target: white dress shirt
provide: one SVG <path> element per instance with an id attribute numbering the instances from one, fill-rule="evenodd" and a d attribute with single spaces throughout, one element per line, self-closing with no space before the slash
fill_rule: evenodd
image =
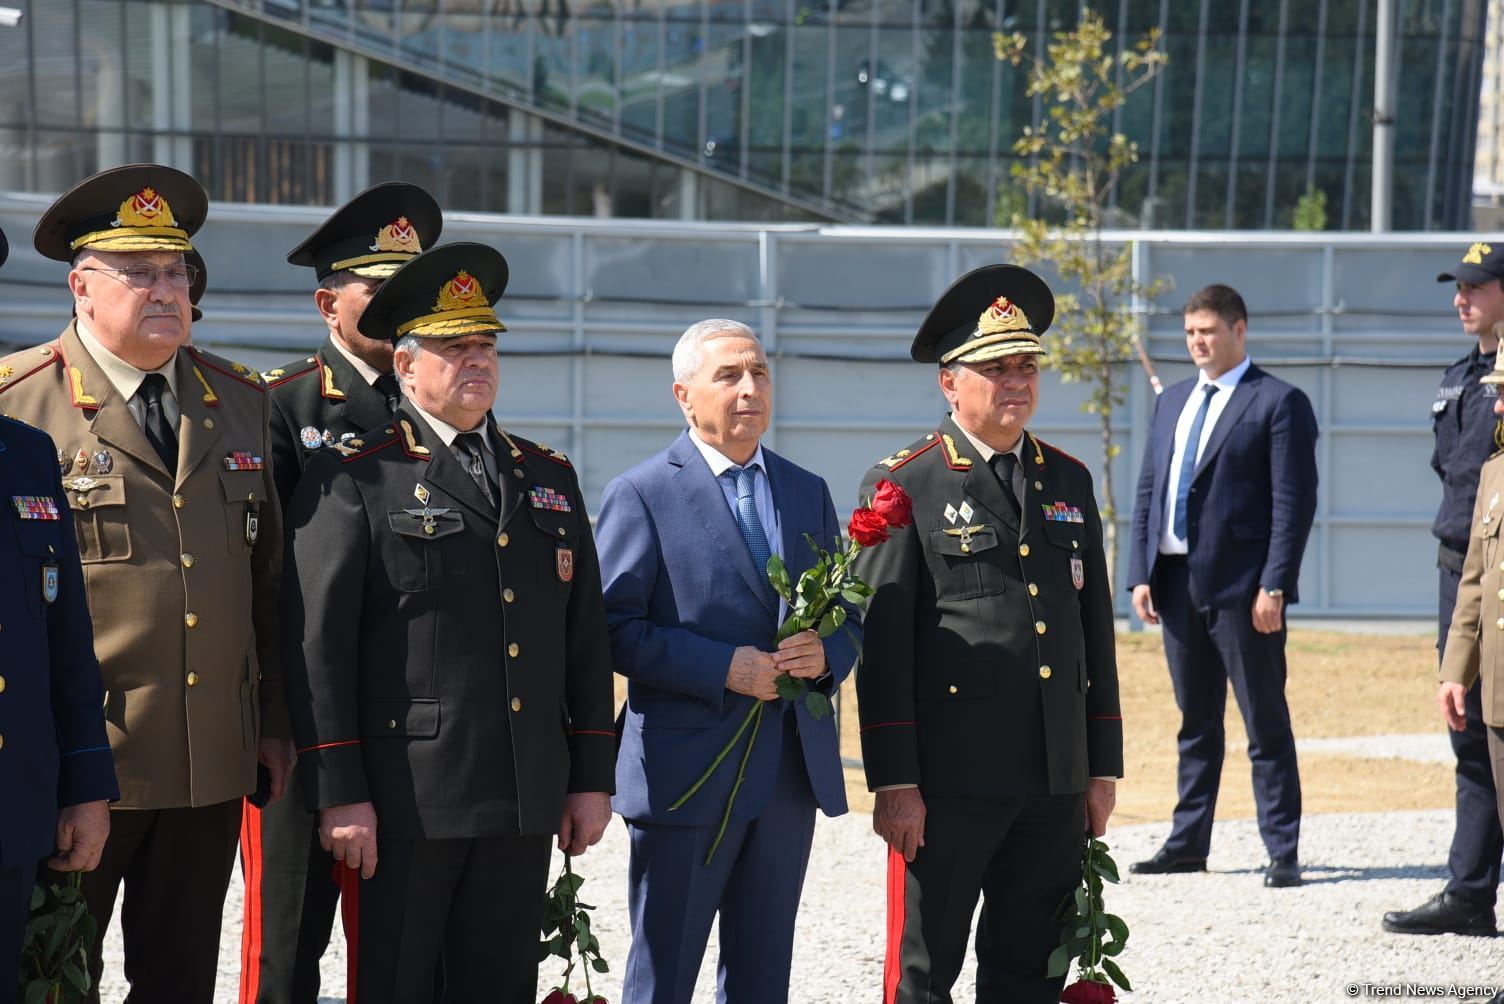
<path id="1" fill-rule="evenodd" d="M 115 355 L 101 344 L 80 315 L 75 320 L 75 328 L 83 345 L 113 387 L 127 403 L 128 408 L 138 424 L 144 429 L 147 405 L 144 400 L 136 396 L 141 384 L 148 373 L 158 373 L 166 379 L 167 391 L 162 400 L 163 417 L 174 430 L 179 426 L 181 413 L 178 405 L 175 368 L 176 352 L 162 367 L 149 371 L 141 370 Z"/>
<path id="2" fill-rule="evenodd" d="M 1012 486 L 1015 498 L 1022 504 L 1025 494 L 1025 480 L 1023 471 L 1022 452 L 1024 437 L 1021 432 L 1013 448 L 1005 452 L 1011 453 L 1016 459 L 1012 474 Z M 958 421 L 956 425 L 965 435 L 979 455 L 983 463 L 989 465 L 992 458 L 1000 452 L 996 450 L 978 438 Z"/>
<path id="3" fill-rule="evenodd" d="M 1211 379 L 1202 371 L 1177 420 L 1174 437 L 1174 444 L 1166 490 L 1164 522 L 1159 542 L 1159 554 L 1183 555 L 1188 553 L 1188 542 L 1176 536 L 1173 529 L 1176 515 L 1176 498 L 1182 466 L 1186 461 L 1186 446 L 1191 426 L 1206 394 L 1205 387 L 1213 384 L 1219 389 L 1212 395 L 1194 458 L 1190 461 L 1193 465 L 1199 462 L 1218 420 L 1235 392 L 1240 381 L 1251 365 L 1251 359 L 1246 357 L 1242 362 L 1216 379 Z"/>

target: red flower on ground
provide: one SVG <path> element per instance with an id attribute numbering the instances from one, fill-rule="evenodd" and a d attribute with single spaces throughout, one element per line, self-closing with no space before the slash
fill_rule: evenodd
<path id="1" fill-rule="evenodd" d="M 853 512 L 848 528 L 848 535 L 862 546 L 867 547 L 882 543 L 889 538 L 888 523 L 883 516 L 870 508 L 862 507 Z"/>
<path id="2" fill-rule="evenodd" d="M 886 479 L 877 482 L 871 508 L 883 518 L 889 527 L 896 529 L 906 527 L 912 523 L 912 501 L 900 486 Z"/>
<path id="3" fill-rule="evenodd" d="M 1115 1004 L 1117 999 L 1114 988 L 1109 984 L 1088 980 L 1079 980 L 1064 989 L 1060 998 L 1061 1004 Z"/>

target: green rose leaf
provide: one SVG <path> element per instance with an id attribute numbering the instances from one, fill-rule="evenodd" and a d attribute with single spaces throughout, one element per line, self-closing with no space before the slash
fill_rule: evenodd
<path id="1" fill-rule="evenodd" d="M 778 555 L 774 554 L 769 557 L 766 570 L 769 581 L 777 594 L 786 601 L 791 601 L 790 579 L 784 562 Z"/>
<path id="2" fill-rule="evenodd" d="M 804 681 L 791 677 L 788 673 L 779 675 L 775 680 L 775 688 L 780 698 L 790 701 L 800 700 L 804 695 L 807 688 Z"/>
<path id="3" fill-rule="evenodd" d="M 1126 991 L 1131 991 L 1132 989 L 1130 982 L 1116 963 L 1107 958 L 1103 958 L 1101 961 L 1103 969 L 1113 981 L 1122 989 Z"/>
<path id="4" fill-rule="evenodd" d="M 826 695 L 817 691 L 812 690 L 804 697 L 805 705 L 812 718 L 820 720 L 831 714 L 831 703 Z"/>
<path id="5" fill-rule="evenodd" d="M 1048 958 L 1047 967 L 1047 977 L 1055 978 L 1065 974 L 1069 966 L 1071 956 L 1066 945 L 1061 945 L 1056 948 Z"/>

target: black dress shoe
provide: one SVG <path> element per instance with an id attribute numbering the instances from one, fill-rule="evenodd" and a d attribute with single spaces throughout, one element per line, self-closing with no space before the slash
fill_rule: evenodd
<path id="1" fill-rule="evenodd" d="M 1149 859 L 1131 864 L 1130 871 L 1136 874 L 1161 874 L 1203 872 L 1206 870 L 1206 858 L 1180 856 L 1162 849 Z"/>
<path id="2" fill-rule="evenodd" d="M 1297 859 L 1282 861 L 1271 861 L 1265 870 L 1264 879 L 1264 886 L 1271 888 L 1284 888 L 1300 886 L 1302 882 L 1301 870 Z"/>
<path id="3" fill-rule="evenodd" d="M 1469 936 L 1492 937 L 1497 934 L 1494 909 L 1473 904 L 1444 891 L 1438 894 L 1416 909 L 1408 911 L 1392 911 L 1385 914 L 1382 921 L 1383 929 L 1392 933 L 1429 935 L 1450 933 Z"/>

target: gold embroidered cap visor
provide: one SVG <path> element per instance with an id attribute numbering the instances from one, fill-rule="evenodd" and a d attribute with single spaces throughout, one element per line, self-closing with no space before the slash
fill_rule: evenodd
<path id="1" fill-rule="evenodd" d="M 1027 269 L 1005 263 L 978 268 L 961 277 L 942 294 L 923 321 L 910 349 L 913 360 L 947 365 L 953 362 L 977 363 L 1015 354 L 1046 355 L 1039 339 L 1054 318 L 1054 297 L 1043 279 Z"/>
<path id="2" fill-rule="evenodd" d="M 209 204 L 203 188 L 189 175 L 167 166 L 135 163 L 94 174 L 58 197 L 42 216 L 33 233 L 34 247 L 46 258 L 71 263 L 81 250 L 112 252 L 191 252 L 191 236 L 203 225 Z"/>
<path id="3" fill-rule="evenodd" d="M 1464 253 L 1459 263 L 1449 271 L 1437 275 L 1437 282 L 1459 282 L 1471 285 L 1481 285 L 1504 277 L 1504 239 L 1496 242 L 1484 241 L 1474 242 Z"/>
<path id="4" fill-rule="evenodd" d="M 437 241 L 442 231 L 442 215 L 438 203 L 427 191 L 406 182 L 389 182 L 370 187 L 339 208 L 286 257 L 290 264 L 314 268 L 319 282 L 338 272 L 346 271 L 365 278 L 384 280 Z"/>
<path id="5" fill-rule="evenodd" d="M 394 341 L 408 335 L 424 338 L 451 338 L 465 335 L 504 332 L 506 328 L 493 309 L 506 287 L 510 273 L 505 258 L 494 248 L 480 243 L 460 242 L 439 246 L 416 256 L 382 284 L 369 301 L 359 321 L 359 330 L 367 337 Z"/>

